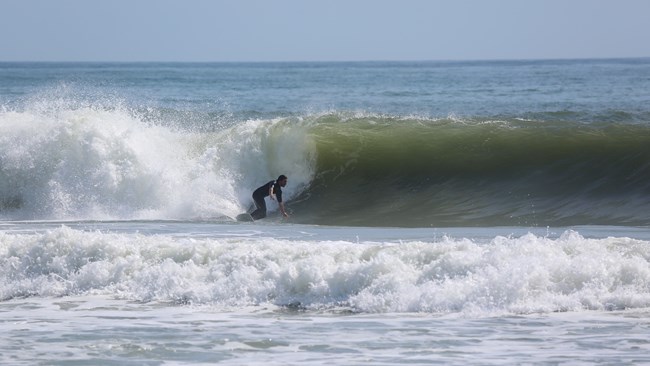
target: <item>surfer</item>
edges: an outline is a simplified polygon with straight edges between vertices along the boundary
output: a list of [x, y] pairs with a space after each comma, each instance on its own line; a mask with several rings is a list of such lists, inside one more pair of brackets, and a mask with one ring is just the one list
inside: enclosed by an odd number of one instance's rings
[[285, 187], [287, 183], [287, 177], [284, 175], [280, 175], [277, 180], [273, 181], [273, 180], [256, 189], [252, 196], [257, 209], [251, 213], [252, 219], [257, 220], [266, 217], [266, 208], [265, 197], [268, 196], [273, 200], [277, 200], [280, 211], [284, 217], [290, 217], [286, 212], [282, 198], [282, 187]]

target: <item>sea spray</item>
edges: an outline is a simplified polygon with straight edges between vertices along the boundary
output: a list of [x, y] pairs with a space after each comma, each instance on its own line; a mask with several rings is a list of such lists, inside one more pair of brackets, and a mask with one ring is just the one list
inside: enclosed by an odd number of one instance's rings
[[286, 189], [289, 199], [309, 183], [312, 173], [313, 148], [303, 129], [277, 127], [290, 122], [279, 120], [254, 120], [216, 132], [200, 133], [159, 125], [138, 119], [138, 114], [124, 109], [105, 109], [93, 106], [76, 109], [65, 108], [48, 111], [3, 111], [0, 115], [0, 206], [4, 219], [20, 219], [213, 218], [225, 215], [232, 217], [249, 207], [252, 189], [282, 173], [292, 177], [292, 184]]

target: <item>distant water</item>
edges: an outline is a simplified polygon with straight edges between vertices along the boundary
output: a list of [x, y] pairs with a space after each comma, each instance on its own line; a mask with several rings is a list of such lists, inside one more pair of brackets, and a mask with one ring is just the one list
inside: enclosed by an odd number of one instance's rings
[[[0, 325], [0, 362], [4, 364], [188, 364], [221, 362], [227, 364], [478, 364], [575, 363], [636, 364], [650, 362], [650, 215], [650, 59], [482, 62], [252, 63], [179, 64], [153, 63], [0, 63]], [[250, 208], [252, 190], [281, 173], [290, 176], [284, 195], [292, 218], [280, 219], [273, 202], [268, 220], [239, 224], [231, 218]]]

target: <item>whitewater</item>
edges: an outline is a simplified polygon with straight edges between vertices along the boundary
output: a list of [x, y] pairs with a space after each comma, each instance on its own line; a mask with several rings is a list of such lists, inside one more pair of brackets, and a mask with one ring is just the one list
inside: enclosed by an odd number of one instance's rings
[[274, 121], [251, 121], [224, 131], [200, 134], [147, 123], [125, 110], [104, 110], [93, 107], [74, 109], [57, 107], [56, 111], [0, 112], [2, 160], [2, 205], [12, 218], [39, 219], [47, 218], [68, 219], [150, 219], [218, 217], [224, 215], [233, 216], [245, 209], [239, 202], [245, 202], [257, 182], [267, 179], [268, 169], [292, 172], [293, 186], [286, 189], [290, 194], [310, 179], [309, 153], [299, 131], [273, 136]]
[[[16, 365], [49, 364], [237, 364], [641, 364], [649, 362], [650, 300], [650, 110], [650, 62], [645, 59], [487, 62], [195, 64], [0, 63], [0, 324], [0, 363]], [[233, 217], [252, 208], [251, 191], [281, 173], [290, 177], [284, 196], [291, 218], [283, 219], [272, 201], [268, 218], [254, 223], [237, 223]]]

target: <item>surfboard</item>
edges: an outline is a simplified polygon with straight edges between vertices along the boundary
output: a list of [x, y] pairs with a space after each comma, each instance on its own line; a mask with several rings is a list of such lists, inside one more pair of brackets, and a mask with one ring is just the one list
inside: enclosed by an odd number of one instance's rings
[[236, 216], [236, 220], [242, 222], [250, 222], [254, 221], [253, 217], [248, 213], [243, 213]]

